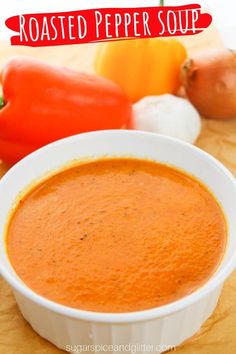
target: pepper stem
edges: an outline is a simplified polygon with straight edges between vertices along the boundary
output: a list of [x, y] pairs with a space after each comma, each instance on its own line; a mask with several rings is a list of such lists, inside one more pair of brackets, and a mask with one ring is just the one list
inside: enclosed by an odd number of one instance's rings
[[160, 0], [160, 6], [164, 6], [164, 0]]
[[4, 100], [2, 96], [0, 96], [0, 110], [5, 104]]

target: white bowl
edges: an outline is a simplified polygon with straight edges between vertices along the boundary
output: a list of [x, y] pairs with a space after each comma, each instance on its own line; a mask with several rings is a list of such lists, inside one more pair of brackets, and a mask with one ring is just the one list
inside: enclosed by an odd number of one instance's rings
[[[236, 265], [236, 188], [234, 178], [224, 166], [211, 156], [195, 147], [171, 138], [143, 132], [119, 130], [120, 131], [104, 131], [88, 133], [67, 138], [48, 145], [28, 156], [13, 167], [0, 181], [0, 270], [2, 275], [11, 286], [20, 309], [24, 317], [39, 334], [60, 348], [75, 353], [88, 350], [106, 351], [115, 353], [124, 351], [144, 353], [148, 350], [154, 352], [162, 352], [181, 343], [195, 333], [212, 313], [217, 303], [224, 282]], [[87, 157], [97, 158], [106, 156], [131, 156], [151, 159], [178, 167], [194, 176], [204, 183], [213, 193], [223, 208], [227, 220], [229, 238], [224, 258], [218, 270], [206, 284], [190, 295], [170, 304], [144, 311], [118, 314], [108, 313], [99, 313], [79, 310], [67, 307], [48, 300], [36, 294], [30, 289], [18, 278], [9, 261], [4, 242], [4, 230], [9, 213], [19, 193], [34, 181], [39, 180], [49, 172], [55, 170], [72, 161]]]

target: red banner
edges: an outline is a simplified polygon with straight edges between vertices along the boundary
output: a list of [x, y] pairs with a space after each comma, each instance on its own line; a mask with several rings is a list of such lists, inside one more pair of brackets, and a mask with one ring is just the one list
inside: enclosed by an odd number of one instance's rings
[[138, 38], [164, 37], [173, 36], [194, 35], [200, 33], [211, 24], [212, 20], [211, 15], [201, 12], [201, 6], [196, 4], [174, 7], [154, 7], [132, 8], [108, 8], [55, 13], [28, 14], [15, 16], [6, 20], [6, 26], [19, 34], [11, 36], [11, 44], [15, 45], [32, 46], [36, 47], [41, 46], [50, 46], [70, 44], [87, 43], [102, 41]]

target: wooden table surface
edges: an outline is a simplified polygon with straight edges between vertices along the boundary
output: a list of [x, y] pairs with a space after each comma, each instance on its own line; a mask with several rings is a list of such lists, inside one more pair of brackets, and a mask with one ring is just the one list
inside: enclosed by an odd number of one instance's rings
[[[190, 354], [194, 353], [203, 354], [217, 354], [219, 353], [230, 354], [236, 353], [236, 338], [235, 334], [236, 322], [236, 272], [234, 272], [226, 283], [220, 300], [216, 310], [211, 318], [205, 323], [200, 331], [196, 335], [181, 346], [175, 351], [180, 354]], [[16, 305], [10, 289], [3, 279], [0, 278], [0, 354], [46, 354], [63, 353], [35, 333], [22, 317]], [[10, 47], [9, 44], [1, 42], [0, 45], [0, 67], [7, 58], [13, 55], [28, 55], [43, 59], [49, 62], [62, 64], [80, 71], [93, 71], [93, 60], [96, 49], [96, 44], [85, 45], [43, 48]], [[236, 119], [231, 121], [225, 122], [209, 121], [203, 120], [203, 127], [201, 135], [197, 143], [198, 146], [212, 154], [225, 164], [236, 176]], [[193, 38], [186, 38], [182, 39], [187, 47], [190, 55], [203, 52], [207, 49], [221, 48], [223, 44], [215, 28], [212, 25], [209, 30]], [[7, 167], [0, 161], [0, 175], [5, 174]]]

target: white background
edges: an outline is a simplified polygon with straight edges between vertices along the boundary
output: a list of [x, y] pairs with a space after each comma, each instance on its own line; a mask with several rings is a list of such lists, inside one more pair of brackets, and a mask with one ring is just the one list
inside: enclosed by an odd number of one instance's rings
[[[109, 7], [119, 7], [158, 6], [159, 0], [83, 0], [0, 0], [0, 39], [4, 39], [9, 40], [12, 32], [5, 27], [5, 20], [9, 17], [15, 15], [26, 13], [53, 12], [75, 10], [90, 8]], [[180, 5], [184, 4], [197, 3], [202, 5], [202, 7], [209, 9], [216, 23], [219, 28], [227, 46], [236, 49], [236, 0], [166, 0], [165, 5]]]

